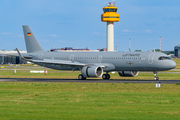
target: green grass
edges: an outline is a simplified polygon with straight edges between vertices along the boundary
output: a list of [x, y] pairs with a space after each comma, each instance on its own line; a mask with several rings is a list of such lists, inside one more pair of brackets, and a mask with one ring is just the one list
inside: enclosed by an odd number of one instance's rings
[[175, 119], [180, 119], [180, 98], [179, 85], [171, 84], [162, 84], [161, 88], [156, 88], [154, 84], [135, 84], [127, 83], [129, 84], [107, 83], [30, 83], [8, 82], [0, 82], [0, 119], [64, 119], [100, 119], [130, 119], [134, 120], [145, 119], [160, 119], [164, 120]]
[[173, 59], [176, 63], [177, 65], [175, 69], [180, 69], [180, 59]]
[[[81, 119], [99, 119], [97, 120], [106, 119], [114, 119], [141, 120], [148, 119], [167, 120], [171, 119], [176, 120], [180, 120], [180, 84], [162, 84], [160, 88], [156, 88], [154, 84], [148, 84], [124, 83], [48, 83], [4, 82], [0, 82], [0, 119], [30, 119], [28, 120], [35, 119], [60, 119], [64, 120]], [[42, 74], [30, 73], [29, 70], [17, 70], [17, 74], [13, 74], [14, 68], [12, 67], [5, 70], [0, 70], [0, 78], [47, 78], [70, 79], [76, 79], [80, 72], [75, 72], [69, 71], [65, 72], [53, 70], [48, 70], [48, 75]], [[110, 73], [112, 79], [148, 80], [154, 77], [153, 73], [141, 73], [136, 77], [120, 77], [117, 73], [113, 74]], [[159, 79], [168, 80], [180, 80], [180, 74], [164, 73], [158, 73]], [[177, 66], [176, 69], [180, 69], [180, 60], [176, 59]], [[36, 66], [35, 69], [39, 70]], [[27, 66], [32, 66], [30, 65], [24, 65]]]

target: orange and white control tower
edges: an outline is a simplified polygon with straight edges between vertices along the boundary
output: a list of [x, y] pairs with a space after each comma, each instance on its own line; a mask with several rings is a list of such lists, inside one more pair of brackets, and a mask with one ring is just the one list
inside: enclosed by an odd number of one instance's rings
[[107, 6], [103, 8], [104, 13], [101, 15], [101, 21], [103, 22], [107, 22], [107, 51], [114, 51], [114, 22], [118, 22], [119, 20], [119, 14], [116, 13], [118, 8], [116, 6], [115, 2], [113, 3], [114, 2], [110, 2]]

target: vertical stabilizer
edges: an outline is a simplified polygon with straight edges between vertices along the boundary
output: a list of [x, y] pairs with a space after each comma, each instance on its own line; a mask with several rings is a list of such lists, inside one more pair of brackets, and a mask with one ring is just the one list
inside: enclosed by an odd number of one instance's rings
[[25, 41], [26, 45], [27, 53], [42, 52], [44, 51], [37, 40], [30, 28], [29, 26], [23, 26], [23, 29]]

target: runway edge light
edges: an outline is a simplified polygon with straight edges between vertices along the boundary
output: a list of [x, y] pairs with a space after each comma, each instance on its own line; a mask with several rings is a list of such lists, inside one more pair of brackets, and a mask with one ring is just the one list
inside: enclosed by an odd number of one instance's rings
[[103, 22], [107, 22], [107, 51], [114, 51], [114, 22], [118, 22], [119, 20], [119, 14], [117, 14], [117, 10], [118, 8], [116, 6], [116, 2], [114, 1], [115, 2], [110, 2], [107, 6], [103, 8], [103, 12], [105, 13], [101, 14], [101, 21]]

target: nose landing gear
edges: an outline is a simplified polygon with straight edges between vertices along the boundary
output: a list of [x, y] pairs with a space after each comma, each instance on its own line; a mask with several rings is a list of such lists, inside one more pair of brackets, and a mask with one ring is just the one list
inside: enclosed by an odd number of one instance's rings
[[154, 80], [159, 80], [159, 77], [157, 75], [157, 71], [152, 72], [154, 73]]

